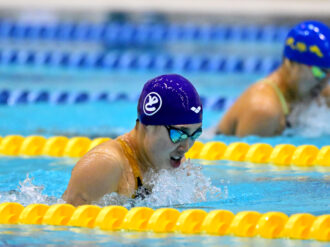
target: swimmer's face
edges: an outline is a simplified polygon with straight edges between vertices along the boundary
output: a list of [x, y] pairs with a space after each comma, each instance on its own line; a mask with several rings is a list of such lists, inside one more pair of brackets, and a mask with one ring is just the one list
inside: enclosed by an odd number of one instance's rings
[[310, 97], [314, 97], [318, 96], [329, 80], [330, 73], [328, 73], [323, 79], [315, 77], [312, 71], [312, 67], [308, 66], [302, 65], [300, 70], [301, 74], [300, 73], [300, 78], [302, 78], [299, 84], [298, 91], [298, 95], [302, 98]]
[[326, 86], [330, 81], [330, 70], [329, 68], [327, 69], [322, 68], [313, 66], [311, 69], [313, 73], [315, 80], [319, 82], [318, 83], [312, 90], [312, 97], [316, 97], [316, 96], [320, 95], [321, 92]]
[[186, 133], [187, 135], [197, 137], [199, 132], [201, 129], [201, 124], [191, 124], [187, 125], [183, 125], [161, 126], [147, 126], [145, 142], [145, 149], [150, 160], [155, 168], [157, 169], [178, 168], [184, 160], [184, 154], [191, 148], [195, 141], [193, 137], [189, 137], [175, 143], [170, 139], [170, 129], [179, 130], [178, 132]]

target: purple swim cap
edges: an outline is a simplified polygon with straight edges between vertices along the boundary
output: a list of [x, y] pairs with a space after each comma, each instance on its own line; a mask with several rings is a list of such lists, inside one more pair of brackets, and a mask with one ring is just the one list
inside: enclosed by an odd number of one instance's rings
[[138, 118], [140, 122], [146, 125], [170, 125], [193, 124], [202, 122], [202, 114], [203, 110], [200, 98], [194, 86], [185, 78], [179, 75], [173, 74], [162, 75], [148, 81], [144, 86], [139, 99], [138, 106]]

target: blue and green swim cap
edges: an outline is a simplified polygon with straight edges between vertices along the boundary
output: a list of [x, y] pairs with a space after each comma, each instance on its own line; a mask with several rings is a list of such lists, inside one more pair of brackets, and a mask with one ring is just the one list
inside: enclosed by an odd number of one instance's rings
[[318, 21], [305, 21], [298, 24], [290, 30], [285, 41], [284, 56], [290, 60], [303, 64], [311, 66], [317, 66], [323, 68], [330, 68], [330, 31], [328, 26]]
[[141, 93], [138, 104], [138, 118], [140, 122], [146, 125], [174, 125], [189, 124], [202, 123], [203, 108], [202, 103], [198, 94], [192, 83], [182, 76], [175, 74], [168, 74], [166, 75], [161, 75], [146, 82]]

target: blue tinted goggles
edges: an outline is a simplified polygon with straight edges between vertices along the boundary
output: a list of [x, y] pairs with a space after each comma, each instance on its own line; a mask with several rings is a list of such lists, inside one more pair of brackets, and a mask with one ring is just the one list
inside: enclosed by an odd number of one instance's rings
[[314, 77], [319, 80], [323, 80], [324, 79], [330, 75], [330, 70], [328, 69], [326, 69], [320, 68], [316, 66], [313, 66], [311, 67], [312, 71]]
[[177, 143], [185, 140], [189, 138], [190, 138], [194, 141], [198, 138], [199, 138], [202, 133], [202, 128], [197, 129], [195, 132], [190, 135], [184, 131], [180, 129], [175, 128], [170, 126], [166, 126], [164, 127], [168, 130], [169, 136], [170, 138], [173, 143]]

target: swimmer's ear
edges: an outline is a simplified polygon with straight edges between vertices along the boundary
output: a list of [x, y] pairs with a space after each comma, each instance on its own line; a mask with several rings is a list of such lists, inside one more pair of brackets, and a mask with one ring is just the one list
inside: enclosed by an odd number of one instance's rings
[[136, 119], [136, 123], [135, 128], [136, 129], [141, 126], [144, 128], [146, 128], [146, 125], [142, 124], [139, 120], [140, 119]]
[[290, 60], [286, 58], [283, 59], [283, 63], [286, 67], [290, 68], [293, 64], [293, 61]]
[[138, 118], [136, 120], [135, 128], [137, 128], [140, 124], [140, 122]]
[[300, 73], [300, 71], [305, 67], [303, 66], [302, 65], [302, 64], [296, 62], [288, 59], [286, 58], [283, 63], [284, 67], [292, 74]]
[[293, 67], [301, 65], [301, 64], [286, 58], [285, 58], [283, 62], [283, 64], [284, 62], [286, 66], [289, 67], [293, 68]]

